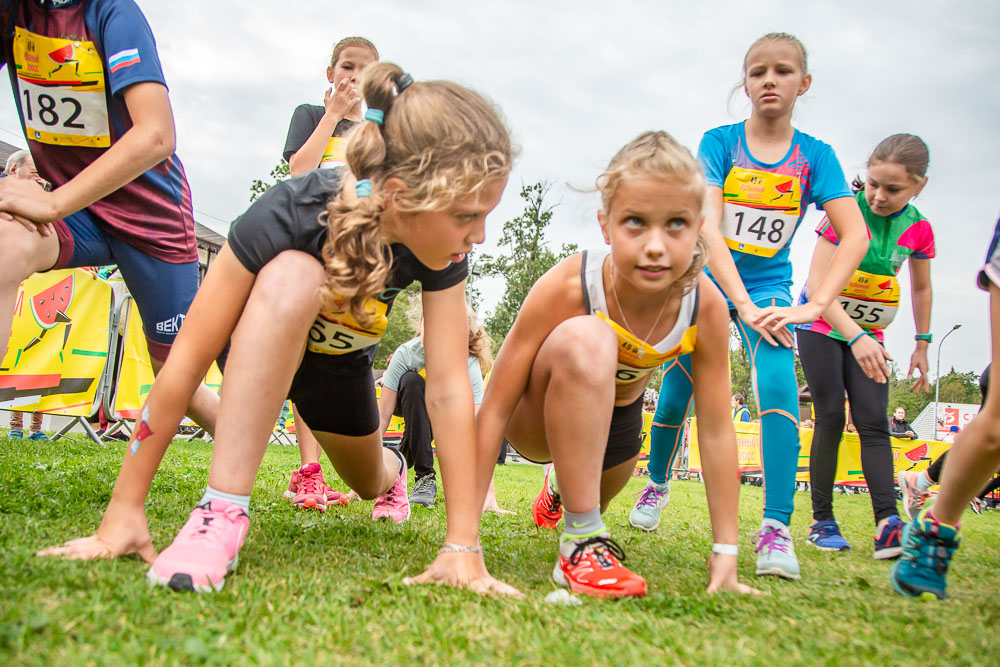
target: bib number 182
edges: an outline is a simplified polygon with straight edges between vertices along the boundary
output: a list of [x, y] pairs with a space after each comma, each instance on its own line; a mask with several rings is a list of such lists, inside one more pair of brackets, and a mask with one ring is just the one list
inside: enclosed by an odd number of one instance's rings
[[[76, 122], [82, 113], [82, 105], [78, 100], [72, 97], [60, 97], [58, 101], [52, 96], [46, 93], [41, 93], [32, 101], [31, 90], [25, 89], [23, 93], [24, 99], [24, 109], [26, 121], [34, 121], [36, 117], [44, 125], [48, 127], [59, 126], [63, 128], [84, 129], [85, 124]], [[61, 105], [58, 109], [57, 104]]]

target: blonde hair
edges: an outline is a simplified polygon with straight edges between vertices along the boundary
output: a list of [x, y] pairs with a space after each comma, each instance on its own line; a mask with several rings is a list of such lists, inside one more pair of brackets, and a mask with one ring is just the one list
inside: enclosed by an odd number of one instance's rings
[[788, 44], [794, 47], [798, 53], [800, 67], [804, 76], [808, 74], [808, 58], [806, 49], [800, 40], [796, 37], [788, 33], [780, 32], [772, 32], [762, 36], [752, 43], [745, 53], [742, 70], [743, 75], [742, 80], [745, 81], [749, 58], [754, 49], [765, 44]]
[[329, 228], [322, 252], [327, 278], [322, 290], [324, 305], [345, 298], [354, 317], [364, 326], [370, 325], [372, 314], [364, 309], [365, 301], [383, 291], [393, 259], [379, 220], [387, 205], [381, 186], [388, 178], [399, 178], [407, 187], [393, 197], [394, 210], [404, 214], [443, 209], [460, 197], [475, 196], [491, 180], [506, 177], [511, 169], [513, 153], [508, 131], [497, 109], [479, 95], [457, 84], [441, 81], [411, 83], [403, 92], [397, 93], [404, 71], [393, 63], [377, 63], [365, 68], [360, 90], [369, 107], [384, 112], [384, 123], [363, 122], [350, 133], [345, 150], [347, 166], [357, 179], [370, 179], [374, 188], [370, 196], [356, 199], [343, 191], [329, 202], [321, 220]]
[[[668, 133], [661, 131], [648, 131], [641, 134], [618, 151], [612, 159], [606, 169], [597, 179], [596, 186], [601, 195], [603, 208], [609, 210], [617, 190], [626, 180], [636, 178], [649, 178], [666, 179], [689, 186], [694, 193], [700, 209], [704, 206], [707, 190], [706, 183], [700, 165], [687, 148], [681, 145]], [[691, 265], [674, 284], [684, 295], [693, 288], [708, 260], [708, 246], [703, 234], [699, 232]]]
[[369, 40], [363, 37], [357, 36], [351, 36], [340, 40], [334, 47], [331, 57], [330, 63], [330, 67], [335, 67], [337, 62], [345, 49], [352, 47], [356, 47], [370, 50], [373, 54], [376, 61], [379, 60], [379, 52], [373, 43]]

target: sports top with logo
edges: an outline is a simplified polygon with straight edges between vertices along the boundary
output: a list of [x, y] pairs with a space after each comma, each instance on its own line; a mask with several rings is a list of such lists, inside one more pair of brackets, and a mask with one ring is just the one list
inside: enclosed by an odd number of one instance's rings
[[[235, 255], [248, 270], [256, 274], [272, 259], [285, 250], [299, 250], [310, 254], [322, 262], [322, 250], [328, 228], [320, 222], [320, 215], [325, 212], [327, 202], [339, 191], [342, 169], [311, 171], [273, 186], [250, 207], [232, 226], [228, 241]], [[420, 281], [423, 291], [439, 291], [454, 286], [466, 278], [468, 271], [467, 259], [438, 271], [426, 267], [403, 244], [391, 244], [392, 264], [389, 279], [383, 292], [369, 301], [368, 308], [375, 313], [375, 322], [369, 327], [362, 327], [348, 310], [334, 307], [320, 312], [310, 331], [306, 351], [335, 359], [336, 367], [345, 372], [359, 372], [372, 367], [377, 344], [385, 333], [388, 314], [398, 293], [415, 281]]]
[[747, 147], [744, 122], [731, 125], [715, 128], [705, 133], [699, 146], [698, 157], [704, 169], [707, 183], [723, 189], [723, 210], [721, 230], [745, 287], [754, 302], [775, 298], [791, 302], [792, 271], [789, 256], [789, 245], [810, 203], [821, 209], [826, 201], [852, 195], [832, 147], [795, 129], [789, 152], [780, 160], [770, 164], [754, 159]]
[[[291, 119], [282, 156], [286, 161], [290, 161], [292, 155], [299, 151], [317, 127], [325, 112], [325, 107], [308, 104], [302, 104], [296, 108]], [[338, 122], [321, 158], [318, 168], [335, 168], [345, 164], [344, 152], [346, 143], [346, 135], [359, 123], [343, 118]]]
[[[36, 0], [22, 0], [13, 17], [4, 12], [0, 18], [9, 29], [2, 34], [3, 61], [8, 67], [22, 127], [39, 172], [57, 188], [69, 181], [95, 161], [133, 125], [122, 94], [128, 86], [145, 81], [165, 84], [152, 33], [143, 15], [132, 0], [71, 0], [61, 3], [41, 3]], [[85, 209], [104, 231], [155, 258], [172, 263], [197, 261], [191, 196], [182, 165], [175, 154]]]
[[[907, 258], [930, 259], [935, 256], [934, 236], [931, 225], [911, 203], [901, 211], [887, 218], [872, 213], [862, 190], [855, 195], [868, 229], [870, 242], [868, 252], [846, 287], [838, 298], [844, 309], [858, 325], [872, 333], [878, 341], [883, 342], [883, 331], [893, 320], [898, 309], [900, 294], [899, 284], [896, 276]], [[821, 317], [813, 323], [797, 326], [796, 328], [820, 333], [842, 341], [846, 339]], [[839, 239], [825, 215], [815, 232], [835, 244]], [[799, 298], [799, 304], [808, 303], [805, 285]]]
[[663, 339], [653, 345], [641, 340], [611, 319], [606, 302], [603, 278], [603, 264], [610, 251], [610, 247], [603, 247], [582, 252], [581, 273], [585, 304], [588, 313], [595, 315], [610, 326], [616, 334], [619, 342], [616, 384], [630, 384], [645, 378], [652, 370], [681, 355], [691, 353], [695, 348], [697, 336], [696, 322], [699, 298], [698, 285], [683, 296], [675, 325]]

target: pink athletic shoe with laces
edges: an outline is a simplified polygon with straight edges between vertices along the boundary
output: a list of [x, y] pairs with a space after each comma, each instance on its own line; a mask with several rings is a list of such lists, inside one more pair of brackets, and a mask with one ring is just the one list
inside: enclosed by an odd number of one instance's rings
[[372, 514], [372, 519], [391, 519], [398, 523], [408, 520], [410, 513], [410, 507], [407, 490], [407, 477], [405, 466], [390, 490], [376, 498]]
[[301, 509], [316, 509], [324, 513], [327, 508], [327, 498], [325, 492], [325, 482], [322, 475], [321, 465], [316, 461], [302, 466], [298, 471], [298, 489], [292, 501], [294, 506]]
[[159, 554], [148, 571], [147, 578], [151, 583], [168, 587], [176, 591], [188, 591], [205, 592], [220, 591], [223, 587], [226, 574], [234, 570], [238, 562], [238, 552], [244, 542], [249, 526], [249, 515], [240, 507], [225, 500], [215, 499], [194, 509], [185, 525], [170, 546]]

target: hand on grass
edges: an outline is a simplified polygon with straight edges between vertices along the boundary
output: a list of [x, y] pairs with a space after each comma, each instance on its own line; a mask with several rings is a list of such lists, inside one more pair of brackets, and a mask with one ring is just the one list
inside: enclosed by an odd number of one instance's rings
[[756, 323], [776, 310], [782, 310], [778, 307], [770, 307], [763, 309], [751, 304], [739, 311], [740, 319], [748, 326], [759, 333], [769, 345], [776, 346], [781, 345], [785, 347], [793, 347], [793, 337], [791, 331], [782, 326], [774, 329], [770, 326], [761, 326]]
[[458, 588], [465, 588], [480, 594], [502, 595], [520, 598], [524, 595], [515, 588], [492, 577], [488, 572], [481, 552], [447, 552], [438, 554], [433, 563], [419, 576], [403, 578], [404, 585], [423, 584], [442, 584]]
[[67, 541], [60, 546], [49, 547], [36, 552], [37, 557], [59, 557], [69, 560], [109, 559], [136, 553], [147, 562], [152, 562], [157, 555], [151, 541], [144, 512], [117, 512], [113, 502], [108, 507], [97, 531], [92, 535]]
[[739, 582], [737, 572], [738, 557], [734, 556], [712, 553], [710, 558], [709, 569], [709, 581], [706, 592], [712, 594], [719, 592], [734, 592], [742, 594], [762, 595], [761, 591]]

